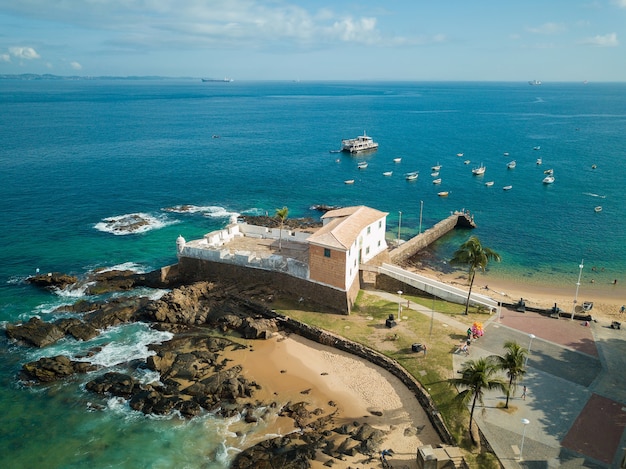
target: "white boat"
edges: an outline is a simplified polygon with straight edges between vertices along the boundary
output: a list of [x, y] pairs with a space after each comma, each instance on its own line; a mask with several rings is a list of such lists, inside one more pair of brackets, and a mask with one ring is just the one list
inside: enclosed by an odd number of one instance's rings
[[439, 183], [440, 185], [442, 181], [441, 178], [438, 178], [433, 180], [433, 184], [438, 185]]
[[531, 80], [533, 81], [529, 81], [528, 83], [533, 86], [537, 86], [542, 84], [542, 82], [537, 80]]
[[553, 169], [548, 169], [544, 171], [544, 174], [549, 175], [553, 175]]
[[475, 175], [482, 175], [485, 173], [486, 169], [486, 167], [481, 163], [482, 164], [478, 167], [472, 169], [472, 173]]
[[436, 172], [433, 172], [432, 171], [431, 176], [437, 178], [435, 177], [439, 176], [439, 172], [437, 170]]
[[598, 213], [602, 211], [602, 207], [600, 206], [596, 206], [594, 209], [595, 212]]
[[359, 162], [357, 166], [358, 169], [364, 169], [368, 167], [368, 163], [363, 161], [364, 162]]
[[494, 181], [489, 181], [485, 183], [485, 186], [490, 187], [494, 185]]
[[394, 163], [400, 163], [402, 159], [403, 158], [395, 158], [393, 159]]
[[511, 190], [512, 189], [512, 185], [506, 185], [508, 186], [504, 186], [503, 189], [505, 191]]
[[385, 171], [387, 172], [383, 172], [383, 176], [392, 176], [393, 172], [391, 171]]
[[464, 153], [457, 153], [457, 157], [463, 157], [464, 155]]
[[350, 184], [354, 184], [355, 180], [353, 179], [348, 179], [350, 180], [345, 180], [344, 183], [350, 185]]
[[555, 180], [554, 176], [550, 175], [548, 175], [543, 179], [543, 183], [546, 184], [552, 184]]
[[438, 163], [437, 165], [433, 166], [432, 166], [431, 170], [434, 171], [439, 171], [441, 169], [441, 165]]
[[449, 191], [440, 191], [442, 192], [438, 192], [438, 196], [441, 197], [447, 197], [449, 195]]
[[512, 169], [516, 167], [516, 161], [514, 160], [507, 163], [507, 167], [508, 169]]
[[537, 151], [540, 150], [541, 147], [540, 146], [536, 146], [532, 148], [534, 149], [533, 150]]
[[505, 156], [509, 156], [509, 152], [504, 152], [503, 155]]
[[536, 163], [537, 165], [541, 165], [542, 163], [542, 158], [538, 158], [536, 161]]
[[372, 138], [366, 135], [365, 131], [364, 134], [355, 138], [351, 139], [346, 139], [342, 140], [342, 145], [341, 150], [345, 152], [353, 153], [357, 153], [365, 151], [372, 151], [378, 149], [378, 143], [374, 142]]
[[464, 163], [466, 165], [470, 164], [471, 161], [469, 160], [465, 160]]
[[405, 180], [411, 181], [416, 180], [418, 177], [418, 173], [417, 171], [415, 172], [406, 173], [405, 178], [407, 179]]

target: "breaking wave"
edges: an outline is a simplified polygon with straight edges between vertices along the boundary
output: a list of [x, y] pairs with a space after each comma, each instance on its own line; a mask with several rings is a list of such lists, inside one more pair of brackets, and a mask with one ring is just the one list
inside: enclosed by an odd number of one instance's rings
[[165, 216], [154, 216], [144, 213], [132, 213], [123, 215], [106, 218], [96, 224], [94, 228], [100, 231], [116, 235], [124, 235], [144, 233], [155, 229], [159, 229], [169, 225], [178, 223], [178, 221], [169, 219]]

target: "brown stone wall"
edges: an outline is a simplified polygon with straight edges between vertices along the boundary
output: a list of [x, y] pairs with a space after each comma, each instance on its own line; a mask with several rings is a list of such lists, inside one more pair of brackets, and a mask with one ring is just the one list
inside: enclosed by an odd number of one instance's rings
[[451, 216], [433, 226], [433, 227], [416, 236], [390, 252], [390, 258], [393, 263], [402, 263], [423, 249], [455, 228], [458, 221], [458, 215], [451, 215]]
[[[178, 267], [178, 276], [182, 283], [192, 283], [196, 281], [234, 281], [246, 286], [266, 286], [276, 292], [297, 300], [302, 298], [307, 306], [315, 305], [320, 307], [321, 312], [325, 311], [342, 314], [349, 314], [354, 299], [348, 301], [352, 291], [348, 292], [287, 275], [283, 273], [191, 258], [180, 257]], [[359, 283], [357, 278], [355, 282], [356, 288], [355, 298], [358, 293]]]
[[346, 252], [331, 249], [331, 257], [324, 257], [324, 248], [320, 246], [309, 245], [309, 271], [310, 279], [331, 285], [341, 289], [346, 289], [345, 281], [346, 269]]

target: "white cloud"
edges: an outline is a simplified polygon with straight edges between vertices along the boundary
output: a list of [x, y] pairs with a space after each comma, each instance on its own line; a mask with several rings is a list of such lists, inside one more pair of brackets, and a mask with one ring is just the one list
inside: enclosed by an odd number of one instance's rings
[[9, 47], [9, 53], [15, 57], [22, 59], [30, 60], [35, 59], [39, 59], [40, 57], [38, 53], [33, 48], [29, 47], [21, 47], [16, 46], [16, 47]]
[[70, 67], [75, 70], [80, 70], [82, 69], [82, 65], [79, 63], [75, 61], [71, 61], [73, 62], [70, 62]]
[[548, 35], [553, 34], [557, 34], [566, 30], [564, 25], [558, 23], [548, 22], [536, 27], [528, 27], [527, 30], [528, 31], [535, 34], [543, 34]]
[[593, 37], [587, 38], [581, 41], [581, 44], [588, 45], [604, 47], [615, 47], [619, 45], [619, 41], [618, 41], [616, 33], [610, 33], [605, 35], [597, 35]]
[[626, 8], [626, 0], [613, 0], [613, 3], [620, 8]]
[[11, 59], [9, 54], [0, 54], [0, 61], [3, 62], [11, 62]]

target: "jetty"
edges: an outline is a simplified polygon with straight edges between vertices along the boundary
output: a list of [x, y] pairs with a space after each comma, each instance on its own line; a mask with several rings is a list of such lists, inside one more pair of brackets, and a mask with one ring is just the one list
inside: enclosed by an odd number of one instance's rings
[[432, 227], [393, 249], [389, 253], [391, 263], [398, 264], [402, 263], [446, 234], [456, 228], [476, 228], [473, 215], [467, 210], [453, 211], [450, 216], [436, 224]]

